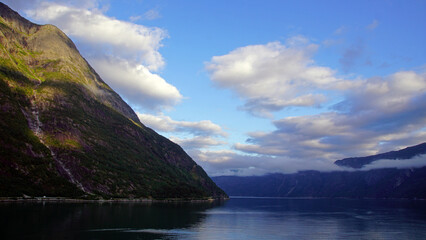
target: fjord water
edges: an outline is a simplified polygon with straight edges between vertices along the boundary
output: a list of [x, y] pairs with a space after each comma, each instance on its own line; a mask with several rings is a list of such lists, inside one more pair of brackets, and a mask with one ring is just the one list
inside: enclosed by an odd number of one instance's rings
[[287, 199], [265, 198], [232, 198], [226, 202], [203, 203], [174, 203], [170, 204], [156, 203], [0, 203], [0, 229], [4, 239], [426, 239], [426, 202], [409, 200], [360, 200], [338, 199]]

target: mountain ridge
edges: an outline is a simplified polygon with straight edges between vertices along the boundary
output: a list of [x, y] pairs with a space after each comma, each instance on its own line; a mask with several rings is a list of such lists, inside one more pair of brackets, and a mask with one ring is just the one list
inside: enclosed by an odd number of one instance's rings
[[196, 164], [179, 146], [142, 124], [132, 109], [100, 77], [81, 55], [75, 45], [61, 30], [54, 26], [33, 24], [5, 5], [0, 2], [0, 147], [0, 196], [45, 196], [123, 198], [193, 198], [226, 197], [225, 193], [215, 185], [201, 167]]
[[426, 167], [412, 169], [376, 169], [368, 171], [362, 171], [348, 172], [346, 171], [334, 172], [305, 171], [292, 174], [273, 174], [261, 176], [250, 176], [246, 177], [228, 176], [217, 176], [212, 178], [228, 195], [233, 196], [264, 197], [313, 198], [397, 198], [426, 199]]
[[397, 151], [393, 151], [376, 155], [359, 158], [346, 158], [350, 160], [348, 164], [342, 164], [338, 161], [341, 165], [347, 167], [349, 171], [342, 171], [322, 172], [310, 170], [289, 174], [276, 173], [259, 176], [248, 176], [244, 177], [234, 176], [220, 176], [212, 177], [213, 181], [227, 193], [231, 196], [274, 197], [296, 197], [319, 198], [397, 198], [426, 199], [426, 167], [398, 169], [396, 168], [387, 168], [368, 170], [360, 170], [360, 166], [364, 166], [369, 163], [382, 159], [409, 159], [408, 156], [414, 157], [426, 153], [426, 142], [418, 145], [410, 147]]
[[409, 147], [396, 151], [392, 151], [384, 153], [369, 156], [361, 157], [356, 157], [346, 158], [339, 160], [335, 161], [334, 163], [339, 166], [349, 167], [359, 169], [366, 165], [378, 160], [395, 160], [400, 159], [398, 160], [410, 159], [414, 157], [422, 154], [426, 154], [426, 142], [413, 146]]

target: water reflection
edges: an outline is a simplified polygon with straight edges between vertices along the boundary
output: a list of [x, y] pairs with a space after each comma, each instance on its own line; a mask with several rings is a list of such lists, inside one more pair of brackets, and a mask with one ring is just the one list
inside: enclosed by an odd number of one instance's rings
[[184, 203], [169, 204], [115, 203], [91, 204], [51, 203], [42, 204], [25, 203], [0, 204], [0, 223], [3, 239], [193, 239], [381, 239], [423, 239], [426, 234], [426, 204], [422, 201], [386, 200], [302, 199], [247, 199], [241, 198], [230, 200], [224, 203], [198, 203], [194, 204]]
[[207, 210], [206, 214], [210, 216], [203, 221], [198, 228], [202, 230], [192, 239], [215, 239], [215, 232], [220, 230], [222, 239], [423, 239], [426, 234], [426, 206], [424, 201], [384, 200], [356, 200], [334, 199], [242, 199], [231, 200], [221, 208]]
[[185, 229], [205, 220], [206, 215], [202, 214], [206, 209], [210, 209], [221, 205], [220, 201], [211, 203], [178, 203], [170, 204], [154, 203], [150, 204], [146, 203], [28, 203], [20, 203], [0, 204], [0, 225], [2, 229], [2, 235], [9, 239], [27, 239], [123, 239], [123, 233], [130, 239], [138, 239], [138, 237], [143, 237], [140, 239], [158, 239], [160, 235], [164, 237], [178, 235], [183, 232], [169, 232], [163, 230], [178, 229]]

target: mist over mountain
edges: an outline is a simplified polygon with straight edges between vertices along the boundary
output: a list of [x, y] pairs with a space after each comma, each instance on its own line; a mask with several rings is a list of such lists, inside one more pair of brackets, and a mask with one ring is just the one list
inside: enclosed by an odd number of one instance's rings
[[359, 169], [367, 165], [379, 160], [402, 160], [411, 159], [416, 156], [423, 155], [421, 154], [426, 154], [426, 142], [418, 145], [410, 147], [397, 151], [393, 151], [385, 153], [370, 156], [362, 157], [357, 157], [347, 158], [335, 161], [335, 164], [339, 166], [348, 167]]
[[200, 166], [195, 163], [178, 145], [163, 137], [141, 123], [135, 113], [100, 77], [81, 55], [74, 44], [63, 32], [53, 25], [37, 25], [23, 18], [4, 4], [0, 2], [0, 167], [0, 196], [6, 197], [27, 195], [34, 196], [56, 196], [73, 197], [90, 196], [94, 197], [143, 198], [193, 198], [226, 197], [225, 193], [215, 185]]
[[345, 167], [347, 171], [320, 172], [318, 171], [301, 171], [297, 173], [289, 174], [269, 174], [262, 176], [248, 176], [244, 177], [232, 176], [219, 176], [211, 178], [230, 196], [280, 197], [313, 197], [342, 198], [426, 198], [426, 142], [418, 145], [399, 150], [366, 157], [348, 158], [336, 161], [335, 164]]

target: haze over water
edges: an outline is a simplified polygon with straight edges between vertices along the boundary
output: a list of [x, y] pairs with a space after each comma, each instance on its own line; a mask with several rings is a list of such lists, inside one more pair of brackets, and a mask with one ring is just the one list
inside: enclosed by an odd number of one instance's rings
[[167, 204], [117, 203], [89, 203], [85, 204], [61, 203], [0, 203], [1, 231], [6, 239], [423, 239], [426, 234], [426, 207], [423, 201], [399, 200], [359, 200], [337, 199], [287, 199], [265, 198], [233, 198], [228, 201], [220, 203], [198, 203], [194, 204], [184, 203]]

